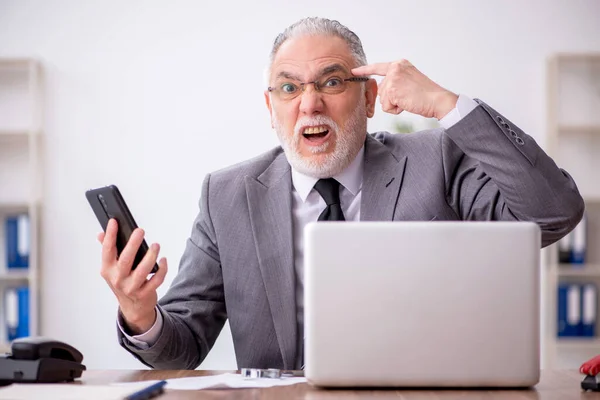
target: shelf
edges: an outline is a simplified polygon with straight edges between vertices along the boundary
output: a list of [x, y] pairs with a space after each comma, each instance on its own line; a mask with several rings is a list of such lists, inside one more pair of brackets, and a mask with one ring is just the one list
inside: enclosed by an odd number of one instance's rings
[[4, 128], [0, 129], [0, 136], [11, 136], [9, 137], [18, 136], [26, 136], [28, 135], [30, 130], [28, 129], [23, 128], [7, 129]]
[[[597, 114], [600, 107], [599, 85], [600, 73], [600, 52], [578, 53], [563, 52], [552, 55], [547, 65], [546, 102], [548, 155], [554, 159], [556, 163], [573, 177], [585, 204], [587, 218], [586, 257], [588, 263], [580, 264], [558, 263], [560, 245], [552, 246], [544, 262], [544, 270], [543, 279], [546, 286], [543, 294], [542, 317], [546, 322], [542, 328], [542, 335], [547, 344], [544, 349], [545, 362], [543, 368], [574, 368], [587, 357], [600, 354], [600, 330], [596, 337], [557, 337], [558, 313], [559, 304], [563, 300], [558, 288], [564, 284], [593, 284], [600, 288], [600, 239], [600, 187], [597, 170], [600, 173], [600, 119]], [[600, 319], [600, 295], [595, 298], [595, 314], [596, 320]], [[600, 329], [600, 322], [595, 327]]]
[[600, 135], [600, 125], [582, 125], [560, 124], [557, 126], [557, 130], [562, 133], [581, 134], [587, 134]]
[[[44, 124], [43, 68], [37, 59], [28, 57], [8, 58], [0, 57], [0, 252], [0, 354], [8, 349], [5, 298], [6, 289], [27, 286], [29, 298], [26, 310], [29, 314], [28, 331], [31, 336], [39, 335], [40, 309], [40, 292], [42, 256], [40, 249], [41, 224], [40, 218], [44, 172], [43, 168]], [[28, 234], [29, 268], [13, 269], [8, 268], [6, 244], [7, 240], [6, 217], [29, 214]]]
[[28, 131], [22, 130], [0, 130], [0, 146], [7, 146], [14, 145], [22, 143], [26, 145], [29, 140], [30, 135]]
[[563, 52], [555, 54], [554, 58], [560, 61], [596, 61], [600, 62], [600, 53], [584, 53], [566, 52]]
[[596, 337], [568, 337], [564, 338], [554, 338], [556, 345], [559, 349], [564, 349], [575, 350], [579, 349], [584, 350], [588, 350], [593, 349], [597, 351], [600, 347], [600, 339]]
[[11, 212], [23, 212], [28, 210], [30, 206], [30, 203], [25, 201], [20, 202], [8, 201], [8, 202], [0, 200], [0, 213]]
[[557, 275], [563, 277], [600, 277], [600, 264], [582, 264], [581, 266], [576, 264], [575, 265], [567, 264], [560, 264], [556, 267]]
[[0, 68], [4, 68], [8, 67], [13, 68], [18, 67], [16, 68], [21, 68], [30, 66], [31, 64], [35, 62], [35, 60], [28, 58], [4, 58], [0, 57]]
[[0, 272], [0, 282], [18, 282], [25, 281], [29, 279], [29, 270], [27, 269], [22, 269], [24, 270], [6, 271]]
[[41, 131], [35, 129], [19, 128], [13, 129], [0, 129], [0, 140], [5, 142], [10, 141], [27, 141], [33, 136], [39, 136]]

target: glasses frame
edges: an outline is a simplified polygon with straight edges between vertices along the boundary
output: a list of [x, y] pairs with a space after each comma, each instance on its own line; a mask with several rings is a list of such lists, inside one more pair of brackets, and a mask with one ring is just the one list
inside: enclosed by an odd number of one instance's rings
[[[318, 80], [307, 82], [300, 82], [299, 85], [300, 89], [297, 94], [290, 98], [284, 100], [291, 100], [301, 95], [309, 84], [313, 84], [316, 91], [322, 93], [321, 89], [318, 84]], [[342, 79], [343, 82], [365, 82], [369, 80], [369, 77], [349, 77], [351, 78]], [[266, 89], [271, 93], [276, 92], [279, 88], [270, 86]], [[340, 95], [343, 92], [335, 93]]]

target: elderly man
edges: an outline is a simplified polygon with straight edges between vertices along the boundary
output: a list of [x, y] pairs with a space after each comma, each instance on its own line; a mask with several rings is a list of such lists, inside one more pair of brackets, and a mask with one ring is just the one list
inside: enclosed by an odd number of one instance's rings
[[[210, 351], [227, 318], [230, 322], [238, 367], [300, 369], [303, 357], [303, 227], [310, 221], [324, 220], [383, 221], [424, 220], [481, 220], [534, 221], [542, 228], [542, 246], [549, 245], [570, 232], [582, 217], [584, 204], [571, 177], [557, 166], [528, 135], [484, 102], [455, 94], [439, 86], [405, 60], [368, 66], [359, 37], [338, 22], [320, 18], [306, 18], [292, 25], [276, 38], [271, 54], [265, 101], [281, 146], [255, 158], [208, 175], [204, 181], [199, 210], [176, 276], [166, 295], [158, 302], [156, 288], [162, 283], [168, 268], [164, 258], [159, 261], [160, 270], [148, 280], [147, 276], [158, 257], [159, 245], [154, 243], [140, 265], [131, 272], [132, 261], [145, 233], [138, 228], [118, 259], [115, 246], [116, 222], [112, 220], [105, 233], [98, 236], [103, 245], [101, 273], [119, 300], [118, 331], [120, 344], [149, 367], [169, 369], [195, 369]], [[444, 128], [406, 135], [367, 134], [367, 119], [374, 115], [378, 95], [383, 111], [395, 114], [406, 111], [438, 119]], [[384, 76], [379, 85], [369, 75]]]

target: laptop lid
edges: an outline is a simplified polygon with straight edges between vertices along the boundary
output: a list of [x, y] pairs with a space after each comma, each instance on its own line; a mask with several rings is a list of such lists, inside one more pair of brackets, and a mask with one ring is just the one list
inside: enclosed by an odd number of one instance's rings
[[305, 373], [311, 383], [321, 386], [390, 386], [525, 387], [535, 385], [539, 379], [539, 280], [540, 230], [536, 224], [523, 222], [321, 222], [309, 224], [305, 230]]

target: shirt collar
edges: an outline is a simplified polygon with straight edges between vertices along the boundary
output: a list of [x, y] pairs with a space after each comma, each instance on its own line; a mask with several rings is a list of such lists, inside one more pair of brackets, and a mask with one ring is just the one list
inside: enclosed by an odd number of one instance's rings
[[[364, 145], [363, 145], [353, 161], [342, 172], [332, 177], [335, 179], [346, 189], [356, 196], [362, 185], [364, 157]], [[305, 202], [309, 194], [318, 180], [318, 178], [316, 178], [302, 174], [292, 167], [291, 169], [292, 181], [293, 186], [303, 202]]]

